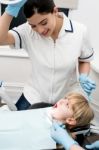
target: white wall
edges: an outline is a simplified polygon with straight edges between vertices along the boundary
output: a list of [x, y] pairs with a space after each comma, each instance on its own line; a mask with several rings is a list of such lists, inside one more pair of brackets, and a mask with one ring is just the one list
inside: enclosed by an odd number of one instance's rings
[[92, 40], [92, 42], [96, 51], [98, 51], [99, 47], [99, 43], [98, 45], [99, 41], [99, 19], [98, 14], [99, 16], [99, 0], [79, 0], [78, 7], [78, 9], [76, 10], [72, 10], [70, 13], [70, 17], [83, 23], [86, 24], [89, 29]]
[[57, 7], [66, 8], [72, 8], [70, 9], [74, 8], [73, 9], [77, 8], [78, 2], [78, 0], [54, 0], [55, 4]]
[[15, 100], [16, 99], [19, 97], [22, 91], [24, 84], [29, 77], [31, 72], [31, 66], [29, 58], [25, 50], [21, 49], [23, 50], [17, 50], [9, 49], [9, 47], [7, 46], [0, 46], [0, 80], [3, 80], [4, 81], [4, 85], [8, 94]]

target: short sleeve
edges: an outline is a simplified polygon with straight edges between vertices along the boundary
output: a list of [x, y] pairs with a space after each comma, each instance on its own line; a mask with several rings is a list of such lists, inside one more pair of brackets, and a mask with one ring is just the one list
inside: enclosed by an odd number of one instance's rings
[[86, 27], [84, 25], [84, 30], [82, 42], [81, 53], [79, 59], [79, 61], [86, 62], [88, 62], [92, 60], [93, 59], [94, 51], [90, 42], [90, 40], [88, 32]]
[[26, 44], [27, 46], [29, 42], [30, 41], [26, 39], [29, 39], [31, 36], [31, 29], [28, 23], [25, 23], [17, 27], [15, 27], [9, 31], [13, 36], [15, 40], [15, 45], [13, 45], [13, 48], [18, 49], [22, 49], [20, 48], [26, 49], [27, 48]]
[[15, 30], [11, 30], [9, 31], [14, 37], [15, 41], [15, 45], [10, 45], [10, 48], [20, 49], [21, 47], [20, 48], [21, 40], [21, 35], [20, 37], [17, 31], [16, 33], [16, 28], [13, 29]]

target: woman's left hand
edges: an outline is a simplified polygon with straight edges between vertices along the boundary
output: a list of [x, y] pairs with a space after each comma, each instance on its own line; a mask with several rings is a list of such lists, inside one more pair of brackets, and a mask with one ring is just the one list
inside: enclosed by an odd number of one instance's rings
[[79, 77], [79, 80], [82, 87], [89, 97], [91, 95], [92, 91], [93, 90], [97, 87], [96, 86], [95, 82], [91, 79], [89, 77], [87, 74], [82, 73]]

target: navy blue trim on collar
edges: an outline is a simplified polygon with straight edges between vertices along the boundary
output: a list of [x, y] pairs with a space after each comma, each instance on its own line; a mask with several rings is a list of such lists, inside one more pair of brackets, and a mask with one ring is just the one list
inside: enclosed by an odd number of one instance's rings
[[73, 32], [73, 26], [71, 20], [69, 20], [70, 22], [71, 30], [67, 30], [65, 29], [66, 32]]

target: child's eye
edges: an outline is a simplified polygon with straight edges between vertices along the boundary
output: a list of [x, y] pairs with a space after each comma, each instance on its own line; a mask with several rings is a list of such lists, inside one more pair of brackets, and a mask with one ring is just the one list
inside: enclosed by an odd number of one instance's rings
[[68, 109], [69, 108], [69, 104], [67, 104]]
[[66, 104], [66, 105], [69, 109], [70, 107], [70, 105], [68, 101]]

